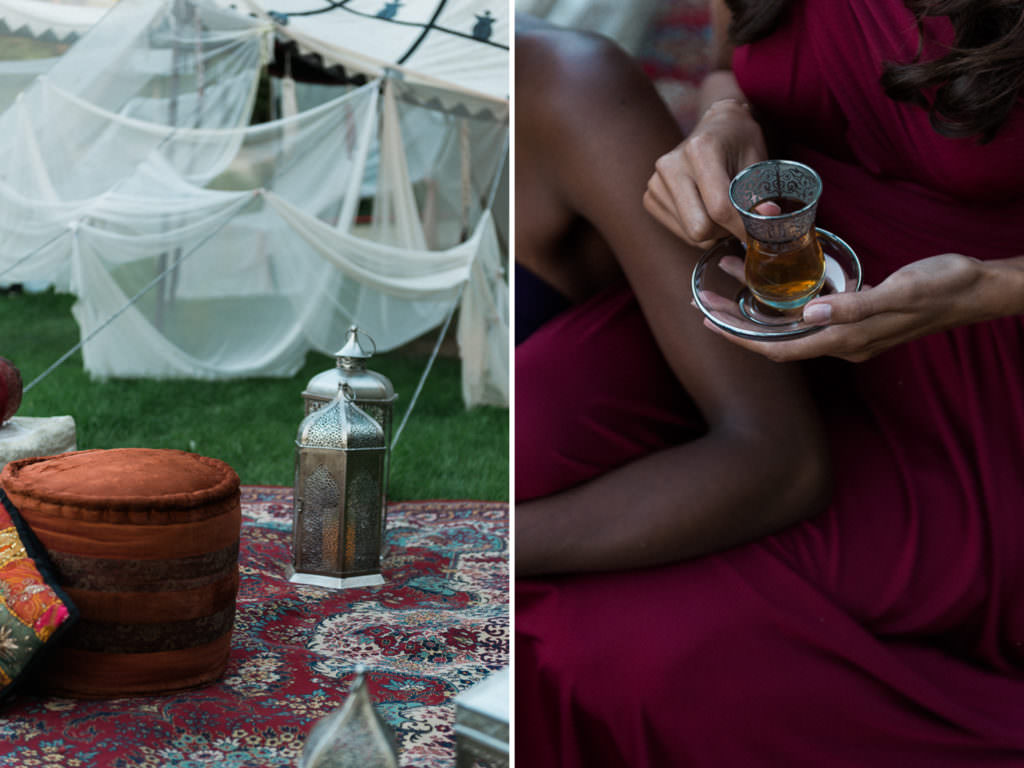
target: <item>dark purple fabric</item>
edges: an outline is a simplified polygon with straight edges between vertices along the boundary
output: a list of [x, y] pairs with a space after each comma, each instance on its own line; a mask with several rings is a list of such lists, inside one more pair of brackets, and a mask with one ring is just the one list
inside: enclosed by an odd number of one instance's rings
[[570, 306], [569, 300], [532, 272], [517, 263], [515, 267], [515, 345], [519, 345], [541, 326]]
[[[630, 572], [519, 581], [516, 592], [516, 762], [536, 767], [617, 766], [1024, 766], [1024, 351], [1024, 321], [1011, 317], [924, 338], [859, 365], [824, 360], [808, 365], [830, 430], [837, 491], [827, 514], [754, 544], [679, 565]], [[950, 251], [990, 260], [1019, 254], [1024, 202], [1018, 179], [1024, 166], [1024, 110], [1018, 109], [1003, 133], [991, 145], [942, 138], [931, 129], [924, 111], [887, 100], [877, 83], [882, 61], [910, 57], [918, 45], [913, 20], [900, 1], [812, 0], [800, 3], [774, 38], [738, 50], [734, 65], [746, 94], [790, 139], [777, 154], [811, 163], [824, 178], [819, 224], [849, 241], [862, 259], [867, 283], [876, 283], [907, 262]], [[627, 418], [605, 430], [589, 422], [611, 367], [663, 366], [651, 343], [615, 337], [616, 352], [588, 357], [593, 369], [572, 371], [574, 381], [587, 382], [599, 393], [535, 402], [534, 376], [577, 347], [572, 313], [516, 362], [516, 498], [578, 482], [591, 473], [655, 448], [656, 424], [678, 422], [679, 392], [649, 390], [641, 378], [607, 396], [614, 402], [646, 402], [640, 439]], [[604, 299], [581, 311], [597, 329], [601, 314], [649, 339], [634, 303]], [[567, 459], [547, 436], [579, 434], [581, 422], [590, 438], [562, 438], [583, 452]], [[926, 27], [936, 40], [948, 39], [949, 29], [941, 20]], [[665, 426], [663, 445], [679, 437], [678, 429]]]
[[575, 485], [665, 445], [696, 436], [703, 429], [699, 414], [667, 365], [645, 323], [633, 293], [625, 288], [610, 291], [559, 315], [538, 329], [516, 349], [516, 401], [515, 416], [516, 498], [521, 501], [545, 495]]

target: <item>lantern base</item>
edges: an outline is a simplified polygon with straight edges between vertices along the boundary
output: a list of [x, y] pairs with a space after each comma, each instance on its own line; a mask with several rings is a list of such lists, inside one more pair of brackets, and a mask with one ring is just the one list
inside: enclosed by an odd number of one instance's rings
[[289, 582], [293, 583], [324, 587], [334, 589], [342, 589], [383, 585], [386, 581], [381, 573], [347, 577], [337, 577], [320, 574], [307, 573], [296, 571], [292, 565], [288, 565], [286, 569], [286, 575]]

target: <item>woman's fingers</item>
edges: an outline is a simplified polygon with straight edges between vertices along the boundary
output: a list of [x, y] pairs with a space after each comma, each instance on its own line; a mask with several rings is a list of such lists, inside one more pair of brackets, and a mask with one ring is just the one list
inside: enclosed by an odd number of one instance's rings
[[[710, 311], [720, 318], [727, 318], [737, 323], [742, 323], [744, 318], [736, 301], [727, 298], [707, 290], [700, 291], [700, 302]], [[695, 302], [692, 303], [696, 306]]]
[[766, 157], [763, 136], [743, 105], [724, 102], [713, 109], [709, 109], [689, 137], [671, 151], [659, 157], [644, 196], [644, 207], [664, 226], [687, 242], [705, 248], [728, 234], [743, 238], [745, 234], [741, 217], [732, 205], [729, 195], [731, 176], [748, 165]]
[[730, 234], [742, 236], [744, 230], [741, 219], [732, 205], [729, 197], [730, 173], [726, 155], [715, 137], [705, 134], [695, 138], [686, 148], [690, 167], [692, 168], [692, 181], [695, 193], [701, 201], [703, 209], [710, 221], [714, 222], [714, 231], [706, 239], [717, 239]]
[[734, 313], [738, 311], [738, 307], [735, 301], [726, 298], [714, 292], [707, 290], [700, 290], [699, 297], [704, 306], [714, 312], [723, 312]]
[[687, 175], [672, 180], [671, 185], [660, 168], [650, 179], [644, 195], [644, 206], [657, 220], [679, 237], [689, 243], [705, 248], [727, 233], [724, 229], [717, 225], [708, 214], [703, 200], [693, 180]]
[[745, 284], [745, 267], [744, 260], [737, 256], [723, 256], [720, 260], [718, 265], [720, 269], [728, 274], [742, 284]]
[[814, 299], [804, 306], [803, 315], [806, 322], [816, 325], [830, 324], [834, 325], [860, 322], [874, 316], [890, 312], [900, 312], [903, 308], [886, 291], [873, 289], [865, 284], [859, 292], [836, 293]]
[[766, 201], [754, 206], [754, 211], [760, 215], [775, 216], [779, 215], [782, 211], [781, 206], [774, 202], [770, 201]]
[[643, 197], [643, 205], [646, 211], [676, 236], [684, 240], [688, 239], [682, 228], [680, 223], [676, 216], [674, 211], [667, 208], [664, 202], [664, 192], [655, 191], [655, 187], [663, 187], [663, 183], [655, 175], [649, 182]]

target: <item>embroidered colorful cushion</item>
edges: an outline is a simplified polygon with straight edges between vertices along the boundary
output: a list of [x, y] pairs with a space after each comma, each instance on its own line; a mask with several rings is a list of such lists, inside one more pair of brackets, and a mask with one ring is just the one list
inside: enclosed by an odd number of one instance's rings
[[5, 493], [0, 488], [0, 699], [6, 698], [44, 653], [47, 646], [55, 641], [77, 618], [77, 610], [58, 584], [45, 551]]

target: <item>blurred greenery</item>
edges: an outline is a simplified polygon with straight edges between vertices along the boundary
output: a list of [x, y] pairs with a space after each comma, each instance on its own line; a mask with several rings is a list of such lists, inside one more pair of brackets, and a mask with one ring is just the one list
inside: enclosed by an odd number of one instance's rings
[[3, 52], [2, 59], [7, 60], [20, 60], [57, 57], [65, 53], [69, 45], [53, 41], [42, 40], [15, 34], [0, 34], [0, 48]]
[[[288, 486], [293, 483], [295, 435], [304, 410], [301, 393], [312, 376], [335, 365], [334, 357], [310, 353], [302, 370], [290, 378], [262, 378], [218, 381], [123, 379], [94, 380], [85, 371], [78, 351], [25, 394], [18, 416], [73, 415], [79, 449], [125, 447], [177, 448], [219, 458], [236, 468], [243, 484]], [[428, 499], [509, 500], [509, 410], [491, 407], [466, 408], [462, 400], [459, 360], [449, 354], [438, 357], [392, 454], [389, 497], [395, 500]], [[19, 367], [25, 387], [79, 341], [79, 331], [71, 314], [72, 296], [48, 292], [0, 294], [0, 354]], [[393, 417], [397, 430], [426, 365], [437, 331], [418, 343], [372, 358], [368, 366], [390, 378], [399, 396]]]

